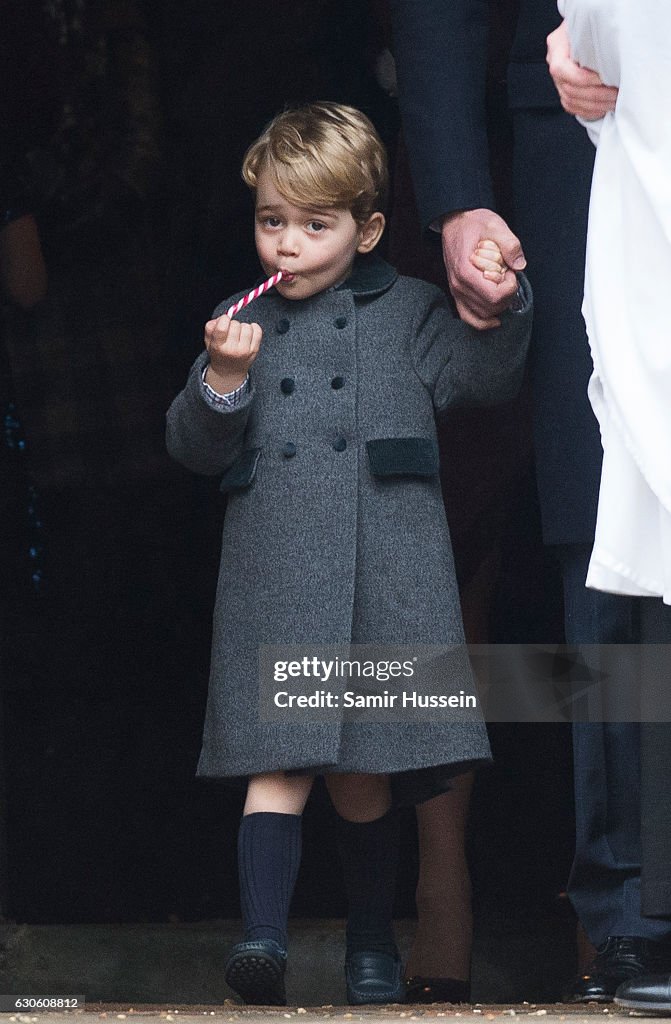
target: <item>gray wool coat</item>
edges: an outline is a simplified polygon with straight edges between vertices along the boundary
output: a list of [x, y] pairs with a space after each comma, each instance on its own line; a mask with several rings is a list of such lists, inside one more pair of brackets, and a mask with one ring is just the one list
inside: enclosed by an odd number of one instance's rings
[[[438, 453], [434, 413], [454, 405], [491, 403], [513, 398], [520, 386], [531, 326], [531, 295], [527, 280], [520, 275], [521, 311], [503, 313], [501, 327], [480, 333], [453, 316], [441, 291], [425, 282], [400, 276], [376, 255], [358, 258], [351, 276], [343, 285], [298, 302], [270, 291], [237, 316], [264, 328], [260, 354], [250, 370], [251, 390], [236, 408], [214, 408], [206, 401], [202, 377], [208, 353], [197, 358], [185, 387], [172, 403], [167, 416], [167, 445], [172, 456], [195, 473], [222, 475], [222, 490], [229, 493], [215, 609], [210, 683], [198, 777], [236, 776], [281, 769], [414, 774], [435, 765], [447, 777], [490, 758], [484, 723], [441, 720], [418, 722], [262, 721], [259, 712], [259, 644], [451, 644], [464, 642], [460, 606], [438, 472]], [[236, 296], [214, 310], [220, 316]]]

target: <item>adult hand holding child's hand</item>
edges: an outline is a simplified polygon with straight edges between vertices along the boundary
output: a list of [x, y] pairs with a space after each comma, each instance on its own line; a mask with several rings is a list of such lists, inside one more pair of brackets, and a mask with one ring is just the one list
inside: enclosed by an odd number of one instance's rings
[[[520, 242], [500, 216], [491, 210], [477, 209], [456, 212], [444, 218], [442, 228], [443, 256], [449, 284], [460, 318], [480, 331], [500, 325], [499, 315], [509, 306], [517, 288], [517, 280], [514, 270], [524, 268], [526, 263]], [[499, 275], [496, 284], [491, 277], [486, 278], [472, 262], [472, 256], [483, 239], [492, 240], [503, 255], [503, 262], [508, 269], [505, 273]]]
[[205, 380], [217, 393], [224, 394], [234, 391], [244, 382], [248, 371], [258, 354], [262, 337], [262, 329], [257, 323], [243, 323], [231, 319], [226, 314], [205, 323], [205, 346], [209, 354], [210, 364], [206, 372]]

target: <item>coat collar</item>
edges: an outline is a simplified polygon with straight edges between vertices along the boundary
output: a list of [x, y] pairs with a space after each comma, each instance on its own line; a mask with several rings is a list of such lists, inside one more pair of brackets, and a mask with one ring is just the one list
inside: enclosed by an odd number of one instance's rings
[[389, 289], [394, 283], [398, 276], [398, 271], [374, 252], [369, 254], [356, 256], [352, 272], [348, 279], [338, 286], [336, 291], [349, 290], [357, 297], [369, 297], [381, 294]]

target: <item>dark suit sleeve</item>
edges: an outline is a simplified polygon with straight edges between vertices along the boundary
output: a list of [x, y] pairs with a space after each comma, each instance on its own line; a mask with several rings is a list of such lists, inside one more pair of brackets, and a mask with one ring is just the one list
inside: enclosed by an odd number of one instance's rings
[[489, 168], [485, 103], [488, 19], [488, 0], [391, 0], [394, 46], [403, 126], [422, 225], [427, 227], [442, 215], [458, 209], [495, 208]]

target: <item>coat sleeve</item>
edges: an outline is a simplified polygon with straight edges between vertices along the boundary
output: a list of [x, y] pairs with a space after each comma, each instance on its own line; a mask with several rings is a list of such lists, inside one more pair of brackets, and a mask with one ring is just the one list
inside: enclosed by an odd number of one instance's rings
[[432, 290], [433, 298], [427, 302], [416, 328], [413, 344], [413, 362], [415, 371], [430, 393], [436, 410], [441, 411], [449, 407], [487, 405], [512, 400], [520, 390], [531, 332], [533, 304], [531, 288], [525, 276], [519, 273], [520, 309], [504, 311], [499, 327], [481, 332], [454, 317], [439, 290]]
[[489, 0], [391, 0], [394, 57], [396, 62], [402, 120], [422, 226], [426, 227], [446, 213], [461, 209], [494, 208], [494, 199], [489, 167], [485, 105]]
[[206, 475], [216, 475], [227, 469], [242, 452], [247, 423], [254, 396], [253, 383], [247, 394], [233, 407], [222, 406], [215, 408], [206, 401], [202, 376], [208, 357], [205, 351], [195, 361], [184, 389], [173, 401], [167, 413], [166, 443], [169, 454], [177, 461], [194, 472]]

